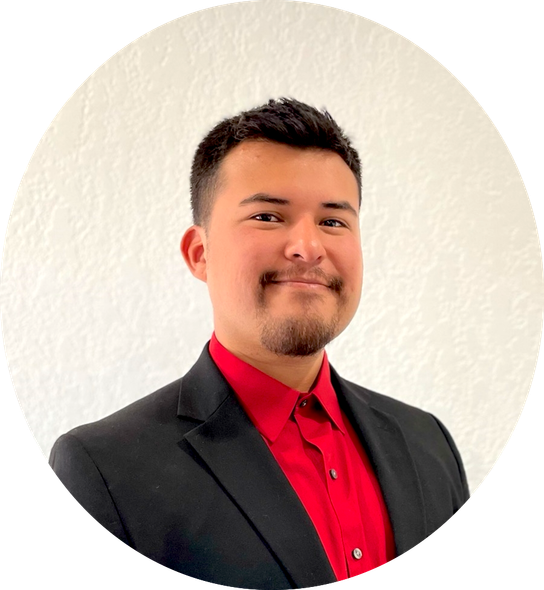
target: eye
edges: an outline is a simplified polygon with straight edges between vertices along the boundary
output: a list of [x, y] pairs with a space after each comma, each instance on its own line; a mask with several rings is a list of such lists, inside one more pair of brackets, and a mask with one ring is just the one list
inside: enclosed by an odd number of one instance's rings
[[251, 219], [252, 219], [269, 223], [276, 222], [280, 222], [281, 220], [275, 215], [268, 213], [262, 213], [252, 216]]
[[347, 227], [347, 226], [344, 222], [337, 219], [327, 219], [322, 222], [322, 225], [326, 225], [324, 226], [329, 227], [338, 228]]

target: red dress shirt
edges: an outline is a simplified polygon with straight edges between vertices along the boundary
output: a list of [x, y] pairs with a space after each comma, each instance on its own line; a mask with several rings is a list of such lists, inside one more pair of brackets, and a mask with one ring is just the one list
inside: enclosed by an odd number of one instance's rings
[[209, 348], [212, 358], [236, 394], [242, 406], [258, 430], [303, 504], [313, 523], [338, 581], [354, 576], [379, 566], [395, 557], [394, 541], [388, 515], [379, 485], [363, 448], [349, 421], [341, 410], [331, 382], [328, 360], [325, 354], [316, 384], [309, 393], [302, 393], [279, 382], [239, 359], [222, 346], [213, 333]]

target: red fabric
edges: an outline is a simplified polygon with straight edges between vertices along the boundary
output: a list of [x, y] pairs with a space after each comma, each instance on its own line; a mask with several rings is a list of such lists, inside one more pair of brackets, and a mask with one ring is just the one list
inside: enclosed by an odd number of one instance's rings
[[[209, 348], [212, 358], [235, 392], [241, 404], [260, 433], [306, 509], [316, 529], [336, 576], [340, 580], [357, 575], [381, 565], [395, 557], [394, 541], [388, 515], [378, 482], [360, 442], [348, 420], [341, 410], [330, 379], [330, 371], [326, 354], [316, 383], [311, 392], [301, 393], [277, 381], [236, 357], [220, 344], [213, 333]], [[357, 548], [362, 554], [359, 560], [354, 557], [353, 551]], [[330, 473], [333, 468], [336, 472], [336, 480]]]

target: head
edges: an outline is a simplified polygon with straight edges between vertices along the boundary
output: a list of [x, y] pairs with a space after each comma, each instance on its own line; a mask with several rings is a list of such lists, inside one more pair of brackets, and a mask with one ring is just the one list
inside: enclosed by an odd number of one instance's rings
[[191, 176], [191, 196], [194, 224], [183, 236], [181, 250], [192, 274], [207, 283], [214, 310], [215, 331], [221, 342], [235, 350], [260, 348], [276, 355], [303, 356], [316, 354], [345, 328], [355, 313], [359, 301], [362, 281], [362, 262], [358, 216], [361, 194], [361, 167], [358, 155], [343, 132], [329, 114], [294, 100], [279, 99], [221, 122], [203, 139], [195, 154]]

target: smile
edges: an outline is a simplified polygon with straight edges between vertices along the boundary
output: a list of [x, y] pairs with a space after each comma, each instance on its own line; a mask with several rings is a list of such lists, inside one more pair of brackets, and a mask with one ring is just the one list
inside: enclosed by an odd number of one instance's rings
[[329, 287], [322, 283], [303, 280], [298, 280], [294, 279], [292, 280], [278, 281], [274, 281], [270, 284], [276, 285], [302, 289], [311, 289], [309, 290], [318, 289], [329, 289]]

